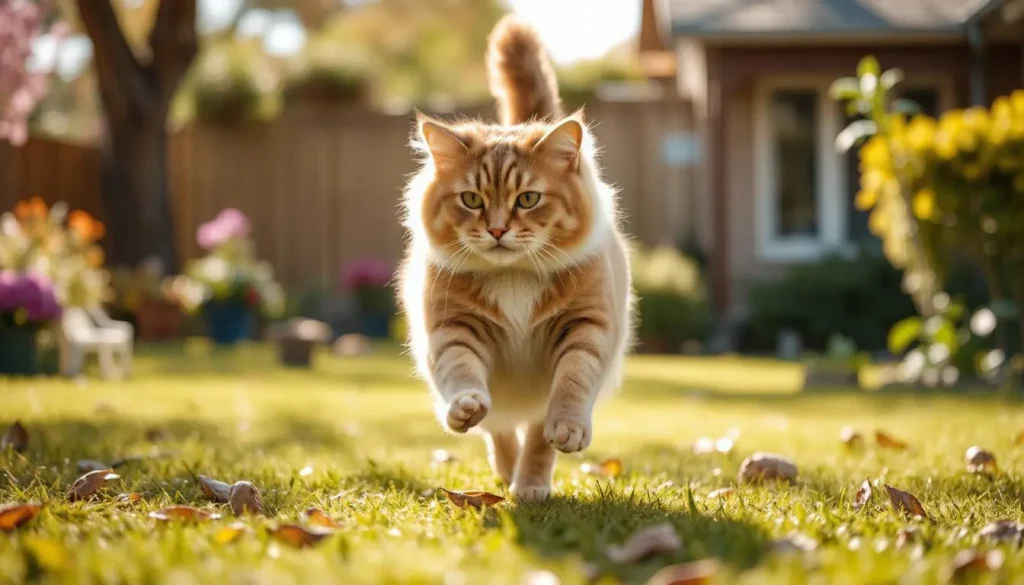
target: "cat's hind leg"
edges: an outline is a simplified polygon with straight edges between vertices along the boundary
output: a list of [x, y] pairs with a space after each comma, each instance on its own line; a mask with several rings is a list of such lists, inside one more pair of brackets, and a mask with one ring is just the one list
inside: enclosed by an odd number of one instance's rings
[[505, 486], [511, 486], [513, 479], [514, 473], [521, 449], [520, 440], [515, 430], [485, 434], [485, 440], [488, 450], [488, 460], [492, 468], [502, 480]]

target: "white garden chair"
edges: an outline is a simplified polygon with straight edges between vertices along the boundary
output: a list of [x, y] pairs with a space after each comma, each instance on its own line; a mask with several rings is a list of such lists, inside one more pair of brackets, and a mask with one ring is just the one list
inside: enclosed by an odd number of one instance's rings
[[81, 373], [86, 355], [95, 352], [99, 361], [101, 375], [105, 378], [125, 377], [130, 374], [133, 351], [134, 330], [130, 323], [112, 320], [101, 308], [88, 310], [80, 308], [69, 308], [64, 311], [60, 324], [60, 367], [62, 375], [73, 376]]

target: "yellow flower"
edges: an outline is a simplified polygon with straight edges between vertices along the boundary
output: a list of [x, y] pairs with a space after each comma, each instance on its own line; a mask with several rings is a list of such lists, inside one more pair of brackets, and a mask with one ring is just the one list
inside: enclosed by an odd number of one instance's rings
[[936, 128], [936, 124], [934, 120], [926, 116], [916, 116], [908, 128], [907, 137], [907, 141], [911, 149], [921, 152], [930, 148], [935, 138]]
[[869, 217], [868, 228], [875, 236], [883, 236], [888, 231], [890, 224], [889, 220], [883, 209], [878, 209], [876, 208]]
[[947, 130], [940, 130], [935, 137], [934, 149], [937, 156], [944, 160], [951, 160], [957, 155], [958, 149], [956, 141], [952, 133]]
[[913, 198], [912, 203], [914, 214], [918, 219], [925, 220], [929, 220], [934, 217], [936, 205], [936, 193], [931, 189], [922, 189], [915, 194]]
[[869, 139], [863, 146], [860, 151], [861, 166], [863, 170], [875, 169], [881, 171], [890, 169], [891, 161], [889, 148], [884, 138], [878, 135]]
[[875, 206], [878, 200], [878, 191], [861, 189], [857, 194], [855, 200], [855, 205], [858, 210], [863, 211], [869, 211]]

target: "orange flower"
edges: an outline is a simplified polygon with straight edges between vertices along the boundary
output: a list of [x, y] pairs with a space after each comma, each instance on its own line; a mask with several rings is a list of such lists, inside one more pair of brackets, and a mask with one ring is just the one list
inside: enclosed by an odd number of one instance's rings
[[101, 239], [105, 234], [105, 226], [100, 222], [92, 218], [86, 211], [76, 210], [70, 213], [68, 220], [68, 227], [86, 241], [93, 241]]
[[14, 212], [17, 218], [23, 222], [31, 220], [40, 220], [45, 218], [48, 213], [48, 207], [41, 198], [36, 196], [26, 201], [22, 201], [16, 204]]
[[93, 245], [87, 250], [85, 255], [87, 263], [90, 267], [97, 268], [101, 268], [104, 263], [104, 252], [99, 246]]

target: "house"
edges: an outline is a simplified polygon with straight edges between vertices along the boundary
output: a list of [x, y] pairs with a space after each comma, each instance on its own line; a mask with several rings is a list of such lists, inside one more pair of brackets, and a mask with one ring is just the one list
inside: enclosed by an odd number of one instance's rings
[[853, 75], [859, 60], [868, 53], [877, 57], [883, 69], [901, 68], [907, 76], [898, 93], [918, 103], [925, 112], [935, 114], [952, 107], [981, 104], [1023, 86], [1024, 0], [644, 0], [639, 43], [641, 62], [649, 78], [673, 87], [691, 103], [703, 154], [697, 184], [700, 218], [696, 238], [709, 253], [719, 311], [728, 316], [743, 313], [746, 281], [780, 273], [789, 264], [816, 259], [868, 236], [866, 216], [852, 205], [859, 179], [857, 153], [838, 154], [832, 141], [848, 121], [844, 108], [830, 99], [827, 90], [835, 78]]

